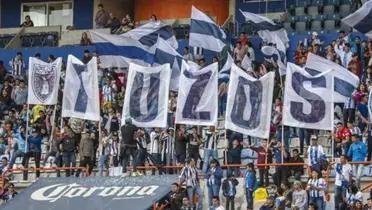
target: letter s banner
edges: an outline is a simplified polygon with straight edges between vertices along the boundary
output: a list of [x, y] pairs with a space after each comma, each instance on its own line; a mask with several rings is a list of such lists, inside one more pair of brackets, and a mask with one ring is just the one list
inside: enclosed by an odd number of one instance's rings
[[217, 124], [218, 95], [217, 97], [218, 90], [218, 64], [214, 63], [200, 70], [194, 69], [185, 62], [183, 60], [178, 93], [176, 116], [176, 124], [183, 124], [195, 125], [212, 126]]
[[144, 67], [136, 64], [130, 63], [129, 67], [128, 80], [123, 109], [122, 125], [126, 124], [124, 119], [131, 118], [133, 124], [142, 127], [166, 127], [167, 121], [168, 100], [168, 96], [171, 73], [170, 66], [169, 64], [153, 67]]
[[329, 130], [333, 130], [333, 117], [334, 108], [333, 103], [334, 99], [333, 92], [333, 77], [332, 70], [313, 76], [302, 68], [292, 63], [288, 63], [287, 69], [284, 98], [283, 115], [283, 123], [288, 126], [314, 129]]
[[275, 72], [269, 72], [258, 80], [249, 75], [237, 66], [234, 63], [231, 68], [230, 81], [237, 81], [229, 83], [227, 103], [226, 113], [225, 128], [251, 136], [262, 138], [268, 138], [270, 133], [271, 104], [272, 104], [274, 82]]

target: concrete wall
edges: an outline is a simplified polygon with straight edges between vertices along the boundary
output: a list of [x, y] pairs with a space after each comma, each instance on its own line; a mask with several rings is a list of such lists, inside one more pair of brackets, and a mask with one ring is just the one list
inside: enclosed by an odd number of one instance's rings
[[166, 0], [136, 0], [134, 6], [135, 16], [135, 20], [141, 21], [149, 19], [152, 14], [154, 14], [160, 19], [175, 19], [190, 18], [191, 14], [191, 9], [192, 5], [196, 6], [199, 9], [211, 16], [216, 16], [217, 22], [222, 25], [227, 18], [229, 14], [229, 0]]

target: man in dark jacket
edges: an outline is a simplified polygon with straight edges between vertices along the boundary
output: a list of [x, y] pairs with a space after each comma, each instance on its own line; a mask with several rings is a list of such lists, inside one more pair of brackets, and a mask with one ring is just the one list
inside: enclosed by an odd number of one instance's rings
[[[60, 150], [62, 155], [63, 166], [66, 167], [76, 167], [76, 144], [74, 136], [72, 131], [70, 127], [69, 126], [65, 126], [64, 128], [63, 135], [59, 143]], [[66, 177], [70, 177], [69, 176], [74, 174], [74, 170], [71, 171], [71, 174], [69, 169], [66, 169]]]
[[171, 192], [169, 193], [167, 202], [168, 202], [170, 206], [170, 210], [178, 210], [181, 208], [182, 204], [182, 200], [186, 195], [185, 191], [177, 184], [179, 183], [173, 183], [171, 186]]
[[[303, 165], [298, 165], [300, 166], [294, 166], [290, 167], [291, 174], [293, 175], [295, 179], [300, 181], [301, 180], [301, 176], [304, 174], [304, 170]], [[299, 152], [298, 149], [294, 149], [292, 153], [293, 155], [294, 156], [290, 157], [290, 163], [304, 163], [304, 160], [299, 156]]]
[[235, 210], [235, 196], [237, 192], [236, 187], [238, 185], [238, 181], [233, 174], [229, 174], [227, 179], [224, 180], [222, 184], [223, 195], [226, 197], [226, 210]]
[[127, 170], [127, 166], [131, 155], [133, 161], [136, 156], [137, 146], [136, 136], [135, 135], [138, 129], [135, 125], [132, 124], [132, 120], [129, 118], [125, 120], [125, 125], [121, 127], [121, 133], [122, 137], [120, 145], [120, 155], [121, 155], [123, 170], [122, 168], [123, 176], [126, 176]]
[[[35, 161], [36, 168], [40, 168], [41, 150], [42, 137], [39, 132], [36, 128], [34, 128], [32, 129], [32, 133], [28, 138], [28, 148], [25, 156], [23, 160], [23, 164], [22, 164], [25, 168], [29, 168], [28, 167], [29, 158], [33, 157]], [[23, 179], [26, 180], [28, 179], [28, 172], [26, 169], [23, 174]], [[40, 172], [38, 169], [36, 172], [36, 177], [38, 177], [40, 176]]]
[[[228, 160], [227, 158], [228, 164], [241, 164], [241, 153], [243, 148], [242, 147], [237, 139], [235, 139], [232, 144], [232, 148], [228, 149]], [[232, 169], [230, 167], [228, 170], [228, 175], [229, 175], [233, 174], [235, 177], [239, 177], [240, 173], [240, 167], [236, 167]]]
[[[86, 128], [85, 128], [81, 136], [81, 140], [79, 146], [80, 166], [81, 167], [86, 167], [84, 168], [88, 169], [88, 173], [89, 175], [92, 171], [93, 165], [93, 159], [95, 155], [94, 148], [94, 144], [95, 136], [94, 132], [92, 132]], [[81, 170], [78, 170], [77, 174], [76, 172], [76, 177], [79, 177], [80, 173]]]

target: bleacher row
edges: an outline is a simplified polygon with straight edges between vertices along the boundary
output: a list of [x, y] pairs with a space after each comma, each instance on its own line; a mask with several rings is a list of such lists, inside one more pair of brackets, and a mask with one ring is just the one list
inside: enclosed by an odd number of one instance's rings
[[331, 32], [338, 30], [350, 31], [351, 29], [349, 26], [342, 24], [340, 20], [345, 17], [351, 13], [351, 4], [349, 0], [303, 0], [301, 1], [297, 1], [295, 5], [290, 5], [288, 12], [288, 17], [283, 23], [284, 28], [289, 32], [295, 31], [301, 33], [308, 31], [308, 30], [322, 32], [320, 31]]
[[[48, 32], [30, 33], [26, 33], [20, 36], [21, 42], [21, 46], [24, 47], [54, 47], [58, 46], [59, 37], [58, 32], [51, 31], [53, 32]], [[0, 48], [5, 48], [8, 44], [16, 35], [17, 34], [1, 34], [0, 37]]]
[[39, 33], [29, 33], [21, 35], [22, 47], [53, 47], [58, 46], [58, 41], [59, 39], [58, 32], [41, 32]]

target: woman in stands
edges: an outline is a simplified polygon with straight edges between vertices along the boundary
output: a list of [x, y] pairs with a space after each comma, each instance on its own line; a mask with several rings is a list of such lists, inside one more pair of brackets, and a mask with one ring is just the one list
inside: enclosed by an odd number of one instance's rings
[[29, 15], [26, 15], [25, 17], [25, 21], [19, 26], [21, 27], [33, 27], [34, 25], [34, 24]]
[[83, 32], [81, 37], [80, 44], [81, 45], [83, 46], [92, 45], [92, 41], [91, 40], [88, 36], [87, 32]]

